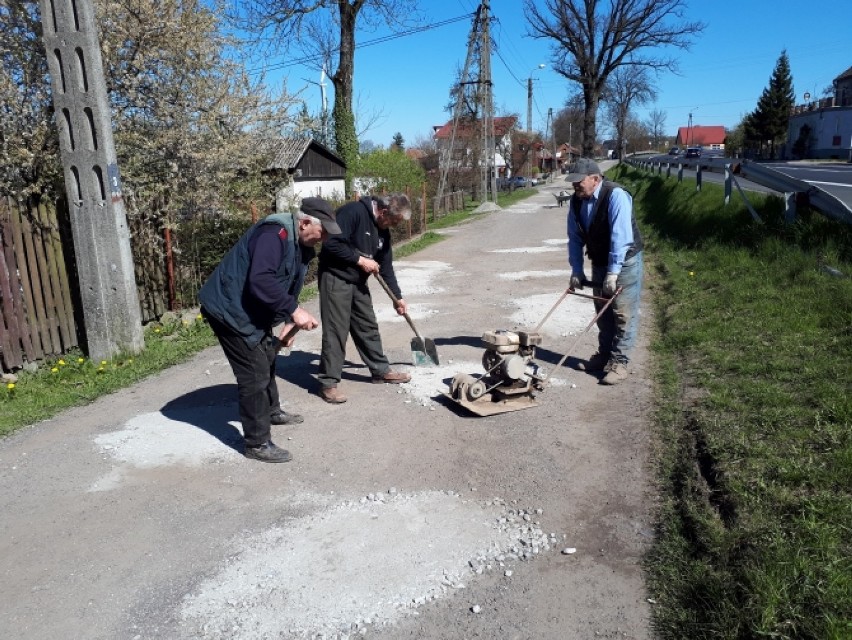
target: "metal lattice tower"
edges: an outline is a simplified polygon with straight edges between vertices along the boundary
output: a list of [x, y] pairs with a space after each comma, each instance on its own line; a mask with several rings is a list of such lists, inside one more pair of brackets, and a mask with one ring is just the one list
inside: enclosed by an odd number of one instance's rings
[[109, 107], [92, 0], [40, 0], [42, 28], [50, 75], [75, 251], [89, 355], [94, 360], [108, 359], [120, 352], [137, 353], [144, 347], [140, 310], [130, 240], [112, 131]]
[[490, 35], [489, 0], [482, 0], [474, 17], [468, 40], [468, 47], [465, 63], [455, 93], [455, 99], [449, 144], [442, 149], [440, 163], [440, 177], [437, 193], [438, 201], [444, 195], [450, 170], [456, 165], [461, 166], [462, 161], [456, 162], [456, 143], [463, 112], [470, 109], [466, 99], [470, 96], [465, 87], [474, 84], [473, 101], [473, 113], [478, 135], [467, 136], [465, 143], [469, 145], [475, 141], [478, 147], [470, 150], [479, 171], [479, 181], [483, 201], [488, 201], [489, 193], [496, 202], [496, 175], [493, 106], [493, 96], [490, 65]]

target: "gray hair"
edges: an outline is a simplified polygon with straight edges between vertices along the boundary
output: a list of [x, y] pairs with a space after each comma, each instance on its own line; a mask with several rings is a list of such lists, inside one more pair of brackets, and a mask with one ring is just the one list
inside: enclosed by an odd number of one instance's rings
[[407, 195], [403, 193], [394, 193], [384, 196], [376, 196], [375, 198], [381, 209], [387, 209], [390, 216], [395, 218], [400, 217], [405, 220], [410, 220], [412, 214], [410, 201]]
[[305, 213], [300, 210], [296, 210], [298, 211], [292, 213], [293, 217], [296, 221], [306, 220], [311, 222], [313, 224], [318, 225], [322, 224], [321, 220], [315, 217]]

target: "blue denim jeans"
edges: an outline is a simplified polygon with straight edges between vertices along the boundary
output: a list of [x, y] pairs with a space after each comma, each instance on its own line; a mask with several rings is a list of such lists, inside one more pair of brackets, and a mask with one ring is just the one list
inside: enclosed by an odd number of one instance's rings
[[[599, 333], [599, 353], [609, 354], [611, 359], [626, 364], [629, 360], [629, 355], [635, 344], [638, 331], [641, 293], [643, 281], [643, 252], [640, 251], [624, 263], [616, 284], [624, 289], [597, 322]], [[601, 282], [606, 278], [607, 267], [592, 267], [592, 281]], [[605, 304], [595, 300], [596, 312]], [[601, 290], [595, 290], [595, 295], [602, 295]]]

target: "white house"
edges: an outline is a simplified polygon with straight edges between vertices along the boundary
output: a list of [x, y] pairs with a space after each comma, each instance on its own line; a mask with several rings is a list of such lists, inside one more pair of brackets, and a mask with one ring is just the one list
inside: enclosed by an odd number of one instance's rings
[[783, 151], [786, 158], [816, 158], [849, 160], [852, 156], [852, 66], [833, 80], [834, 96], [817, 100], [794, 107], [789, 120], [787, 138]]

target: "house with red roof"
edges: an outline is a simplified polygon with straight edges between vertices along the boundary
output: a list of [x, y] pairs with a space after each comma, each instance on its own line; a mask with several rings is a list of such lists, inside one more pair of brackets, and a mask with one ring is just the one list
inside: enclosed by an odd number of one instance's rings
[[[480, 148], [481, 131], [480, 126], [481, 120], [459, 120], [456, 127], [454, 143], [454, 164], [460, 168], [469, 168], [473, 166], [472, 150]], [[511, 160], [512, 146], [512, 134], [516, 127], [518, 120], [517, 116], [494, 117], [495, 163], [498, 175], [503, 175], [507, 167], [507, 157]], [[449, 146], [453, 137], [453, 121], [451, 120], [444, 124], [433, 127], [435, 139], [440, 150], [444, 150]]]
[[727, 133], [724, 126], [712, 126], [692, 125], [694, 126], [679, 127], [675, 142], [676, 145], [686, 147], [695, 147], [700, 146], [706, 149], [724, 150]]

